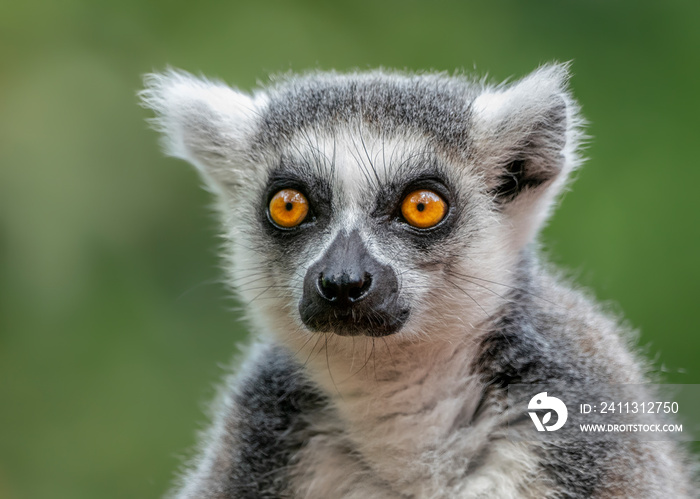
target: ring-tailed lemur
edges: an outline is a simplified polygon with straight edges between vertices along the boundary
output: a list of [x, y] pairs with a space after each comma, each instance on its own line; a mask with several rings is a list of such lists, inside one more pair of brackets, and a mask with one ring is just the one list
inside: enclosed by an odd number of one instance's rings
[[377, 71], [345, 74], [323, 72], [283, 77], [251, 95], [176, 70], [147, 76], [142, 103], [153, 110], [168, 153], [195, 164], [219, 203], [230, 283], [245, 304], [256, 339], [243, 364], [228, 382], [197, 460], [181, 479], [176, 498], [482, 498], [687, 497], [695, 494], [691, 468], [683, 451], [670, 442], [569, 443], [523, 442], [506, 438], [505, 426], [514, 424], [504, 403], [506, 386], [513, 383], [563, 382], [571, 393], [585, 393], [593, 384], [645, 382], [645, 367], [630, 348], [629, 332], [580, 292], [549, 272], [538, 260], [536, 237], [572, 170], [580, 163], [577, 149], [582, 138], [580, 110], [567, 89], [567, 65], [547, 65], [513, 84], [496, 86], [458, 76]]

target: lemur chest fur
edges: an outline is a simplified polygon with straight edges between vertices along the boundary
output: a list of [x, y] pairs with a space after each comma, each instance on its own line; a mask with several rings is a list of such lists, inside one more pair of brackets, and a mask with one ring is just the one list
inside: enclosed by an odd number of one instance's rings
[[[328, 408], [309, 420], [309, 439], [294, 457], [290, 488], [301, 497], [424, 497], [509, 497], [528, 497], [522, 490], [525, 483], [532, 482], [536, 459], [534, 450], [526, 446], [491, 441], [492, 431], [504, 422], [483, 404], [485, 395], [483, 381], [470, 372], [473, 359], [468, 358], [469, 350], [465, 344], [445, 345], [442, 351], [410, 351], [392, 352], [384, 346], [376, 345], [371, 369], [354, 366], [354, 376], [350, 379], [339, 377], [338, 368], [332, 379], [324, 366], [307, 365], [310, 371], [319, 370], [319, 381], [329, 395]], [[374, 367], [374, 362], [381, 362], [385, 368]]]
[[[313, 435], [295, 459], [298, 472], [292, 482], [300, 497], [323, 497], [328, 494], [344, 497], [466, 497], [544, 497], [553, 480], [538, 465], [537, 446], [510, 442], [505, 437], [506, 416], [498, 405], [504, 403], [488, 389], [489, 378], [480, 373], [478, 356], [485, 338], [500, 334], [490, 320], [480, 320], [480, 328], [453, 323], [442, 326], [463, 330], [461, 341], [446, 341], [427, 346], [420, 343], [399, 346], [375, 339], [364, 346], [359, 340], [353, 352], [329, 363], [322, 350], [305, 361], [305, 372], [327, 394], [330, 411], [321, 413], [311, 424]], [[504, 312], [490, 310], [494, 317]]]

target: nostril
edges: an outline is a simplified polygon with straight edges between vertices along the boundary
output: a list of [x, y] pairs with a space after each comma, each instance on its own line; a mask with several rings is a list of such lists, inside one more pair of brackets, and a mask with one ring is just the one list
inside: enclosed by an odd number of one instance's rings
[[320, 295], [324, 298], [329, 301], [334, 301], [339, 297], [340, 288], [337, 283], [329, 279], [322, 274], [321, 273], [317, 282], [317, 288]]
[[361, 277], [356, 276], [352, 277], [346, 274], [339, 276], [332, 275], [329, 277], [321, 273], [316, 283], [317, 290], [320, 296], [325, 300], [329, 302], [334, 302], [339, 306], [347, 306], [364, 298], [367, 294], [371, 286], [372, 282], [370, 274], [366, 273]]
[[362, 278], [356, 281], [348, 283], [349, 288], [348, 291], [348, 298], [352, 301], [356, 301], [364, 297], [364, 296], [368, 291], [371, 285], [371, 276], [366, 273]]

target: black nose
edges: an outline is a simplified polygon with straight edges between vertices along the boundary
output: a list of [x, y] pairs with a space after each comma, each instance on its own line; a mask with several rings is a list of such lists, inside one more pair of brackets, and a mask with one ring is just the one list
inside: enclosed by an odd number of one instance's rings
[[317, 290], [321, 297], [329, 302], [332, 302], [338, 305], [347, 305], [361, 300], [367, 295], [372, 283], [372, 279], [370, 274], [366, 272], [363, 274], [351, 274], [343, 273], [339, 275], [328, 275], [320, 274], [317, 283]]
[[299, 302], [300, 318], [310, 331], [333, 333], [343, 336], [364, 335], [378, 337], [397, 332], [408, 318], [410, 311], [400, 297], [398, 278], [392, 267], [379, 261], [372, 254], [358, 231], [339, 233], [320, 257], [307, 269], [303, 286], [303, 294]]

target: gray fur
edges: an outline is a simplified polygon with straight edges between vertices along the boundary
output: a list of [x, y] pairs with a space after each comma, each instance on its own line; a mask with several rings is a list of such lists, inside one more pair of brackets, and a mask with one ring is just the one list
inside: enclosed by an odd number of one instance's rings
[[[628, 330], [538, 261], [536, 237], [572, 170], [578, 166], [582, 119], [567, 86], [568, 66], [551, 64], [512, 84], [496, 86], [461, 76], [374, 71], [365, 73], [314, 73], [281, 77], [252, 95], [177, 71], [147, 77], [142, 99], [153, 110], [168, 153], [193, 163], [216, 195], [224, 231], [226, 265], [231, 286], [248, 306], [248, 318], [258, 338], [247, 361], [227, 384], [201, 452], [173, 494], [179, 498], [326, 497], [360, 498], [543, 497], [692, 497], [695, 493], [692, 462], [682, 449], [669, 442], [572, 444], [517, 442], [506, 439], [505, 428], [531, 423], [516, 419], [503, 404], [509, 383], [551, 383], [580, 395], [606, 383], [642, 383], [648, 380], [644, 363], [635, 356]], [[318, 311], [327, 305], [313, 293], [321, 269], [363, 268], [374, 269], [368, 293], [376, 293], [346, 316]], [[421, 231], [408, 225], [398, 209], [404, 196], [415, 188], [430, 188], [447, 200], [447, 214], [437, 226]], [[312, 209], [300, 226], [285, 231], [271, 223], [266, 207], [275, 191], [290, 187], [304, 192]]]
[[[592, 391], [620, 383], [641, 383], [648, 380], [643, 373], [644, 362], [621, 350], [631, 341], [630, 332], [622, 331], [623, 337], [604, 334], [606, 329], [617, 327], [599, 314], [599, 310], [580, 296], [573, 295], [550, 277], [535, 277], [541, 274], [534, 263], [523, 262], [516, 288], [509, 293], [510, 303], [503, 308], [494, 322], [493, 332], [483, 338], [475, 367], [489, 387], [489, 396], [498, 398], [510, 383], [545, 384], [552, 387], [561, 386], [563, 393], [587, 394], [594, 400], [612, 399], [609, 393], [598, 391], [594, 396]], [[683, 497], [692, 495], [693, 491], [684, 470], [694, 466], [684, 449], [668, 442], [624, 442], [612, 440], [604, 442], [568, 442], [564, 445], [547, 444], [540, 464], [551, 475], [561, 497], [662, 497], [671, 492]], [[620, 461], [630, 468], [620, 472]], [[674, 463], [664, 460], [671, 454], [675, 457]], [[573, 315], [568, 306], [577, 311]], [[611, 473], [617, 473], [613, 481]]]
[[[199, 497], [274, 498], [289, 496], [288, 485], [284, 470], [293, 458], [294, 454], [302, 448], [310, 430], [309, 420], [325, 406], [324, 397], [305, 378], [287, 351], [275, 346], [265, 346], [261, 350], [259, 359], [240, 380], [228, 404], [230, 408], [219, 423], [216, 439], [225, 442], [225, 447], [213, 456], [213, 462], [208, 466], [204, 475], [197, 477], [195, 490], [187, 494]], [[186, 484], [188, 488], [192, 489], [192, 484]]]

